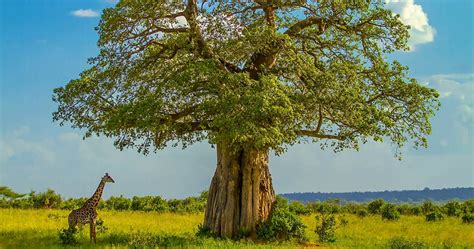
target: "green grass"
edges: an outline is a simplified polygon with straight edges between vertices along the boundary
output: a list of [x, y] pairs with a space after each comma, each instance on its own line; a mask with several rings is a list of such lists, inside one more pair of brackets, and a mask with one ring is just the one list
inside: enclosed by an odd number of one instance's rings
[[[303, 220], [307, 227], [308, 244], [302, 245], [290, 242], [282, 244], [265, 244], [246, 241], [237, 241], [210, 239], [199, 239], [194, 236], [198, 225], [203, 221], [203, 214], [174, 214], [170, 213], [101, 211], [98, 216], [103, 219], [109, 230], [105, 233], [97, 233], [97, 245], [89, 243], [89, 227], [84, 227], [78, 235], [80, 248], [90, 248], [96, 246], [112, 248], [126, 248], [131, 245], [144, 245], [148, 241], [152, 240], [154, 244], [191, 248], [195, 247], [216, 248], [271, 248], [306, 247], [319, 246], [333, 248], [386, 248], [390, 239], [400, 237], [415, 241], [420, 241], [433, 248], [442, 248], [446, 245], [456, 248], [474, 248], [474, 225], [461, 224], [461, 218], [448, 218], [439, 222], [426, 222], [424, 216], [403, 216], [399, 221], [384, 221], [378, 216], [372, 216], [361, 218], [350, 215], [346, 215], [349, 222], [344, 226], [339, 226], [337, 230], [337, 241], [332, 244], [322, 244], [318, 243], [314, 230], [316, 223], [314, 216], [302, 216]], [[67, 227], [67, 219], [68, 211], [60, 210], [34, 210], [0, 209], [0, 248], [62, 248], [57, 234], [60, 229]]]

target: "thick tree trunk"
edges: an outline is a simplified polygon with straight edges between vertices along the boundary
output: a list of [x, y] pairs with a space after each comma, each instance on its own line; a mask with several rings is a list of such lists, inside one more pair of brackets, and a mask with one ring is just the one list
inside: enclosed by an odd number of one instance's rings
[[205, 214], [205, 218], [204, 225], [209, 228], [218, 236], [223, 237], [234, 237], [242, 233], [248, 233], [255, 236], [256, 223], [266, 220], [270, 212], [275, 199], [274, 189], [273, 191], [271, 176], [269, 170], [268, 158], [269, 150], [242, 149], [237, 152], [232, 152], [229, 147], [224, 144], [217, 144], [217, 167], [210, 186], [207, 206]]

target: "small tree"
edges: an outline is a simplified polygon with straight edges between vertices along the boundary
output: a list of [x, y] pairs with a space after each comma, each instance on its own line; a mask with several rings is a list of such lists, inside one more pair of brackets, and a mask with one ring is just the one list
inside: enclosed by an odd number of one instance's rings
[[398, 211], [396, 206], [392, 204], [388, 203], [387, 203], [383, 205], [380, 212], [383, 220], [396, 220], [400, 219], [400, 214]]
[[451, 216], [458, 216], [462, 214], [462, 204], [457, 201], [448, 201], [443, 207], [446, 214], [446, 215]]
[[439, 221], [443, 220], [444, 219], [444, 215], [438, 210], [434, 211], [433, 211], [427, 214], [426, 215], [425, 217], [426, 221], [430, 222]]
[[336, 219], [334, 214], [323, 214], [320, 219], [320, 216], [317, 216], [316, 219], [318, 223], [316, 227], [315, 232], [318, 236], [320, 242], [324, 243], [331, 242], [335, 242], [336, 240], [336, 233], [335, 235], [336, 227]]
[[385, 203], [386, 202], [382, 199], [378, 199], [369, 203], [367, 208], [369, 213], [372, 214], [379, 214], [382, 208], [382, 207]]

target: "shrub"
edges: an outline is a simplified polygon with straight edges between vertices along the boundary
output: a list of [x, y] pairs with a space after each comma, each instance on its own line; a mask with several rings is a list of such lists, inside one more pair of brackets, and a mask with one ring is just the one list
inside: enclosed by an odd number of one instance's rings
[[281, 197], [277, 196], [276, 202], [269, 217], [266, 222], [262, 223], [257, 226], [257, 238], [265, 240], [278, 240], [278, 241], [295, 239], [301, 241], [306, 240], [305, 235], [305, 226], [302, 221], [301, 218], [294, 213], [290, 211], [287, 201]]
[[425, 201], [422, 205], [421, 210], [422, 208], [422, 213], [426, 215], [427, 214], [435, 211], [436, 210], [436, 206], [430, 201]]
[[428, 248], [428, 246], [425, 242], [421, 241], [411, 240], [401, 237], [397, 237], [390, 239], [388, 243], [388, 248], [393, 249], [421, 249]]
[[362, 218], [367, 216], [368, 215], [368, 211], [365, 209], [361, 209], [359, 210], [358, 210], [356, 214], [358, 214], [356, 215]]
[[425, 218], [426, 216], [426, 221], [430, 222], [443, 220], [444, 219], [444, 215], [439, 211], [437, 210], [432, 212], [431, 212], [426, 215]]
[[466, 224], [474, 223], [474, 213], [467, 213], [463, 215], [462, 218], [462, 222]]
[[382, 206], [386, 203], [385, 202], [383, 199], [378, 199], [369, 203], [367, 208], [369, 213], [372, 214], [379, 214], [381, 211]]
[[311, 209], [306, 206], [302, 203], [298, 201], [294, 201], [290, 203], [289, 207], [290, 211], [295, 213], [298, 215], [307, 215], [311, 214]]
[[381, 216], [383, 220], [397, 220], [400, 218], [400, 214], [397, 209], [395, 205], [388, 203], [386, 204], [384, 204], [380, 212], [381, 212]]
[[198, 229], [196, 233], [196, 236], [199, 237], [207, 238], [212, 237], [216, 237], [215, 235], [209, 227], [202, 225], [204, 224], [199, 224], [198, 227]]
[[470, 200], [465, 201], [462, 206], [462, 211], [465, 213], [472, 213], [470, 214], [474, 213], [474, 199], [470, 199]]
[[73, 228], [63, 229], [59, 230], [58, 234], [61, 244], [66, 245], [72, 245], [77, 243], [77, 240], [75, 236], [77, 234], [77, 230], [75, 227], [71, 227]]
[[325, 243], [331, 243], [336, 241], [335, 230], [336, 232], [336, 220], [334, 215], [332, 214], [328, 214], [330, 215], [322, 215], [322, 217], [316, 216], [316, 220], [318, 221], [315, 231], [318, 237], [320, 242]]
[[100, 233], [106, 233], [108, 231], [108, 227], [106, 225], [105, 227], [104, 221], [100, 218], [96, 220], [96, 231]]
[[419, 206], [413, 206], [412, 208], [411, 206], [410, 213], [413, 215], [421, 215], [422, 213], [422, 208]]
[[63, 201], [61, 205], [61, 209], [65, 209], [70, 210], [77, 209], [83, 206], [84, 204], [87, 200], [87, 198], [70, 198], [70, 199]]
[[411, 215], [412, 213], [412, 209], [410, 205], [406, 204], [400, 204], [402, 205], [398, 205], [397, 210], [401, 215]]
[[460, 203], [456, 201], [448, 201], [443, 207], [445, 212], [447, 216], [459, 216], [462, 212], [462, 207], [461, 203]]
[[45, 192], [37, 194], [34, 192], [30, 192], [30, 197], [35, 208], [59, 208], [61, 203], [62, 199], [60, 195], [55, 193], [55, 191], [51, 189], [49, 189]]
[[105, 202], [107, 209], [112, 210], [127, 210], [130, 208], [131, 204], [131, 203], [130, 199], [126, 198], [121, 195], [120, 197], [115, 197], [113, 196], [111, 197]]
[[343, 215], [340, 217], [340, 224], [341, 226], [345, 226], [348, 225], [349, 221], [346, 217], [347, 216]]

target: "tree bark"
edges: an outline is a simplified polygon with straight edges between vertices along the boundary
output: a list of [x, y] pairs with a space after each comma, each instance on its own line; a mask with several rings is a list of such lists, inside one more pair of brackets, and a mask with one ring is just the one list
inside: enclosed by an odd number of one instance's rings
[[269, 167], [268, 158], [269, 151], [243, 148], [234, 153], [226, 144], [222, 143], [217, 145], [217, 167], [210, 186], [206, 211], [205, 216], [204, 226], [210, 228], [213, 233], [220, 237], [234, 237], [242, 234], [246, 234], [254, 236], [256, 231], [256, 226], [259, 221], [265, 221], [268, 217], [275, 199]]

